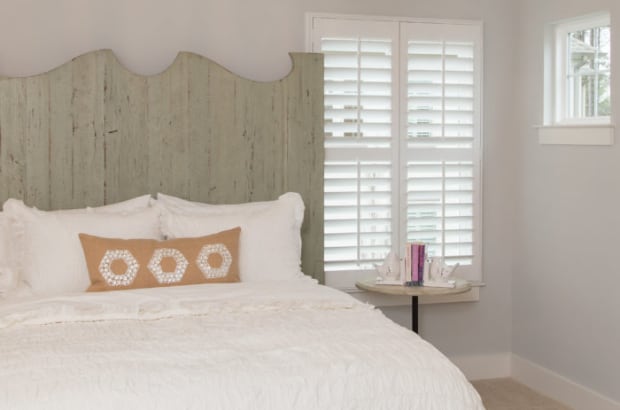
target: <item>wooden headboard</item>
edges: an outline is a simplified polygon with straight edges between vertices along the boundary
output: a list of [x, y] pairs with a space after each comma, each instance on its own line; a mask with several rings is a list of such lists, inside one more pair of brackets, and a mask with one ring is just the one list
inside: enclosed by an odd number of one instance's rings
[[323, 59], [321, 54], [291, 53], [294, 67], [287, 77], [275, 82], [255, 82], [236, 76], [219, 65], [199, 55], [182, 52], [165, 72], [154, 76], [137, 75], [125, 69], [110, 50], [102, 50], [85, 54], [45, 74], [24, 78], [0, 78], [0, 201], [11, 197], [23, 199], [26, 203], [44, 209], [72, 208], [112, 203], [146, 193], [162, 192], [192, 200], [214, 203], [233, 203], [274, 199], [286, 191], [300, 192], [307, 206], [303, 231], [303, 272], [323, 281]]

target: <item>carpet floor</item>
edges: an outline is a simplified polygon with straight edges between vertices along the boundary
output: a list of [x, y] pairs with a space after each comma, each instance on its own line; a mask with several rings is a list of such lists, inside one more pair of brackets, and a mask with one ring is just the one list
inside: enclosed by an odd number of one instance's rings
[[479, 393], [487, 410], [572, 410], [572, 409], [552, 399], [542, 395], [534, 390], [509, 378], [498, 379], [480, 380], [472, 382], [472, 383]]

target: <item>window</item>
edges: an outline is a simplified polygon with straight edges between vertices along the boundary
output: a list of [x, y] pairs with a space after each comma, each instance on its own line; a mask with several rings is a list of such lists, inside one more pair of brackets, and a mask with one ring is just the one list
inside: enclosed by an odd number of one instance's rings
[[556, 25], [556, 103], [555, 122], [583, 123], [588, 121], [609, 122], [611, 111], [610, 64], [611, 60], [610, 27], [609, 15], [584, 18], [566, 23], [560, 23]]
[[460, 263], [459, 274], [475, 280], [480, 280], [481, 220], [480, 192], [481, 126], [481, 25], [473, 22], [453, 23], [421, 21], [373, 20], [352, 17], [310, 16], [311, 50], [325, 54], [325, 268], [328, 283], [346, 286], [361, 272], [371, 270], [391, 249], [400, 255], [407, 241], [425, 241], [431, 256], [443, 256], [447, 263]]
[[611, 86], [611, 29], [609, 13], [586, 16], [553, 24], [548, 28], [545, 64], [546, 77], [544, 126], [539, 128], [539, 139], [542, 144], [609, 145], [613, 144], [613, 128], [611, 124], [612, 103]]

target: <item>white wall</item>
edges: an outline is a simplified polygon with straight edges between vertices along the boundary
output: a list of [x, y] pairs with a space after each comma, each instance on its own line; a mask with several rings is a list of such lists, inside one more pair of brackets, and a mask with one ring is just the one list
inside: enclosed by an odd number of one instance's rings
[[[521, 0], [519, 60], [520, 64], [517, 77], [518, 115], [518, 200], [516, 224], [518, 237], [513, 276], [513, 352], [620, 402], [620, 298], [617, 292], [620, 275], [619, 255], [620, 239], [620, 142], [610, 147], [548, 146], [538, 145], [534, 125], [543, 123], [543, 41], [545, 24], [559, 20], [603, 10], [611, 10], [612, 16], [613, 102], [613, 118], [617, 125], [620, 118], [620, 31], [620, 0], [569, 0]], [[620, 140], [620, 131], [616, 128], [616, 141]]]
[[[305, 51], [305, 11], [402, 16], [483, 20], [485, 25], [484, 94], [484, 208], [484, 236], [483, 275], [487, 286], [481, 290], [481, 301], [476, 303], [421, 307], [420, 327], [422, 335], [450, 356], [511, 351], [511, 272], [513, 241], [514, 187], [514, 124], [512, 98], [515, 57], [511, 46], [515, 30], [513, 2], [509, 0], [339, 0], [219, 0], [98, 0], [26, 0], [14, 1], [2, 0], [0, 6], [0, 75], [30, 75], [50, 69], [80, 54], [94, 49], [112, 48], [127, 67], [139, 73], [152, 74], [167, 68], [178, 50], [189, 50], [209, 57], [235, 72], [252, 79], [265, 80], [279, 78], [289, 71], [290, 64], [287, 51]], [[408, 307], [385, 310], [398, 321], [409, 324]]]

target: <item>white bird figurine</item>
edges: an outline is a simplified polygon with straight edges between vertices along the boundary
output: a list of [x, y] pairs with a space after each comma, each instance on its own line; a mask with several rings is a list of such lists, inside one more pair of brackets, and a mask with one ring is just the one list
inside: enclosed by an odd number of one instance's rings
[[444, 265], [441, 271], [441, 277], [445, 280], [446, 280], [452, 277], [452, 276], [456, 270], [460, 265], [459, 263], [455, 263], [457, 264], [451, 266], [444, 264]]
[[384, 280], [400, 280], [400, 262], [397, 256], [391, 250], [386, 257], [381, 265], [375, 264], [376, 269], [380, 276]]

